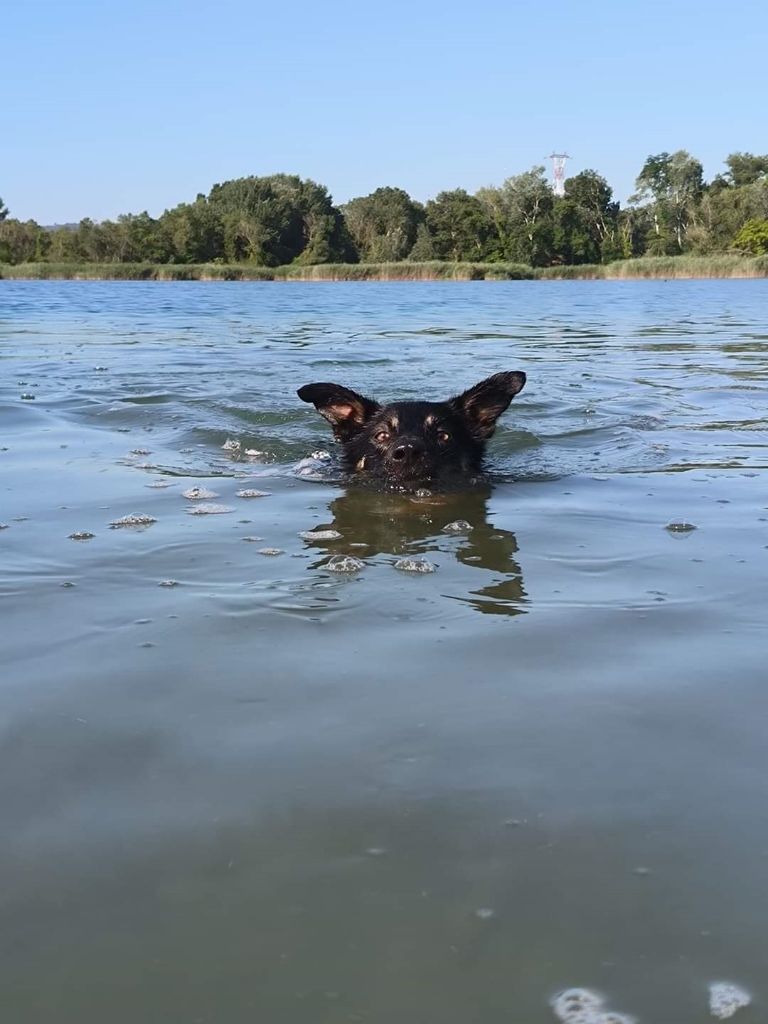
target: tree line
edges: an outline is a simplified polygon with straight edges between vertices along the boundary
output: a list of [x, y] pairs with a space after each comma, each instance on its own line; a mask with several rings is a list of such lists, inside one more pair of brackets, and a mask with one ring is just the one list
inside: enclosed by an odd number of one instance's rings
[[244, 263], [267, 267], [291, 264], [414, 262], [432, 261], [515, 262], [537, 267], [604, 263], [644, 255], [710, 254], [732, 250], [754, 255], [768, 252], [768, 156], [734, 152], [725, 160], [726, 171], [705, 183], [701, 162], [684, 150], [648, 156], [637, 178], [635, 193], [622, 209], [605, 178], [588, 169], [565, 180], [563, 197], [554, 194], [542, 165], [471, 194], [462, 189], [444, 191], [422, 205], [398, 187], [384, 187], [337, 208], [325, 186], [288, 174], [242, 178], [214, 185], [210, 192], [152, 218], [146, 211], [96, 223], [86, 218], [76, 225], [46, 227], [13, 219], [0, 199], [0, 262], [113, 263], [143, 262], [157, 264]]

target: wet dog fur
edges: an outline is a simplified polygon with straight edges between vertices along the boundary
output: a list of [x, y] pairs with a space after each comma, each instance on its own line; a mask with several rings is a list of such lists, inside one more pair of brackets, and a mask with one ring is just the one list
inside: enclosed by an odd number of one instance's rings
[[526, 375], [521, 371], [505, 371], [491, 376], [456, 397], [443, 401], [403, 401], [384, 404], [335, 383], [320, 382], [305, 385], [297, 391], [300, 400], [312, 404], [331, 425], [335, 436], [342, 446], [345, 468], [350, 472], [397, 487], [407, 487], [414, 484], [464, 479], [481, 474], [486, 444], [493, 434], [498, 419], [526, 383]]

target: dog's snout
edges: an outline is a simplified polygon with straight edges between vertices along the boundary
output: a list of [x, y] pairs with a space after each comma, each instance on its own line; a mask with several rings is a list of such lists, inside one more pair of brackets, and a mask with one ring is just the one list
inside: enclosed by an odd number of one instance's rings
[[415, 440], [401, 440], [391, 452], [391, 457], [393, 461], [405, 463], [411, 462], [419, 458], [423, 453], [423, 445]]

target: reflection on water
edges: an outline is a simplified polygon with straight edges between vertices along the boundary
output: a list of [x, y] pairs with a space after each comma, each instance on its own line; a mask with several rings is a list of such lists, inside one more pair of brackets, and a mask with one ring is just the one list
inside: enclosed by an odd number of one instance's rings
[[[466, 595], [456, 597], [482, 613], [515, 615], [525, 610], [526, 596], [520, 567], [514, 557], [518, 551], [517, 540], [511, 531], [496, 527], [488, 520], [488, 501], [491, 494], [491, 485], [480, 485], [472, 490], [450, 493], [427, 493], [420, 496], [377, 492], [368, 488], [352, 485], [328, 506], [333, 519], [315, 527], [317, 531], [333, 530], [340, 534], [339, 538], [327, 540], [308, 539], [308, 545], [331, 556], [356, 549], [360, 557], [383, 555], [425, 555], [430, 552], [445, 551], [463, 565], [492, 572], [501, 578], [469, 590]], [[470, 528], [454, 534], [445, 528], [463, 520]], [[312, 563], [313, 568], [320, 568], [328, 559], [324, 558]]]
[[[274, 285], [0, 282], [0, 803], [2, 911], [0, 975], [4, 1017], [14, 1024], [346, 1024], [555, 1024], [556, 993], [575, 988], [601, 993], [604, 1006], [649, 1023], [701, 1024], [713, 981], [730, 981], [754, 997], [735, 1019], [754, 1024], [765, 1017], [768, 867], [765, 621], [768, 558], [766, 281]], [[330, 445], [327, 429], [295, 396], [297, 385], [323, 376], [379, 397], [439, 399], [510, 365], [527, 370], [529, 382], [490, 442], [491, 485], [462, 493], [412, 496], [373, 492], [341, 479], [334, 458], [311, 456]], [[213, 491], [229, 514], [188, 516], [184, 490]], [[327, 563], [337, 553], [361, 560], [359, 572], [333, 573]], [[400, 557], [429, 559], [434, 573], [398, 573]], [[153, 517], [150, 527], [112, 530], [108, 524], [133, 514]]]

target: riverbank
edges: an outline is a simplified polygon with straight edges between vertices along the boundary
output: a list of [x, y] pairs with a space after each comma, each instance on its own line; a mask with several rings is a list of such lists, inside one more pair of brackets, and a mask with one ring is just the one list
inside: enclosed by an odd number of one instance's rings
[[290, 265], [277, 267], [264, 267], [247, 264], [149, 264], [145, 263], [75, 264], [37, 262], [16, 265], [0, 264], [0, 279], [17, 280], [50, 280], [265, 281], [338, 281], [547, 280], [761, 278], [768, 277], [768, 256], [750, 257], [728, 254], [707, 256], [643, 257], [599, 265], [592, 264], [538, 268], [516, 263], [427, 262], [415, 263]]

